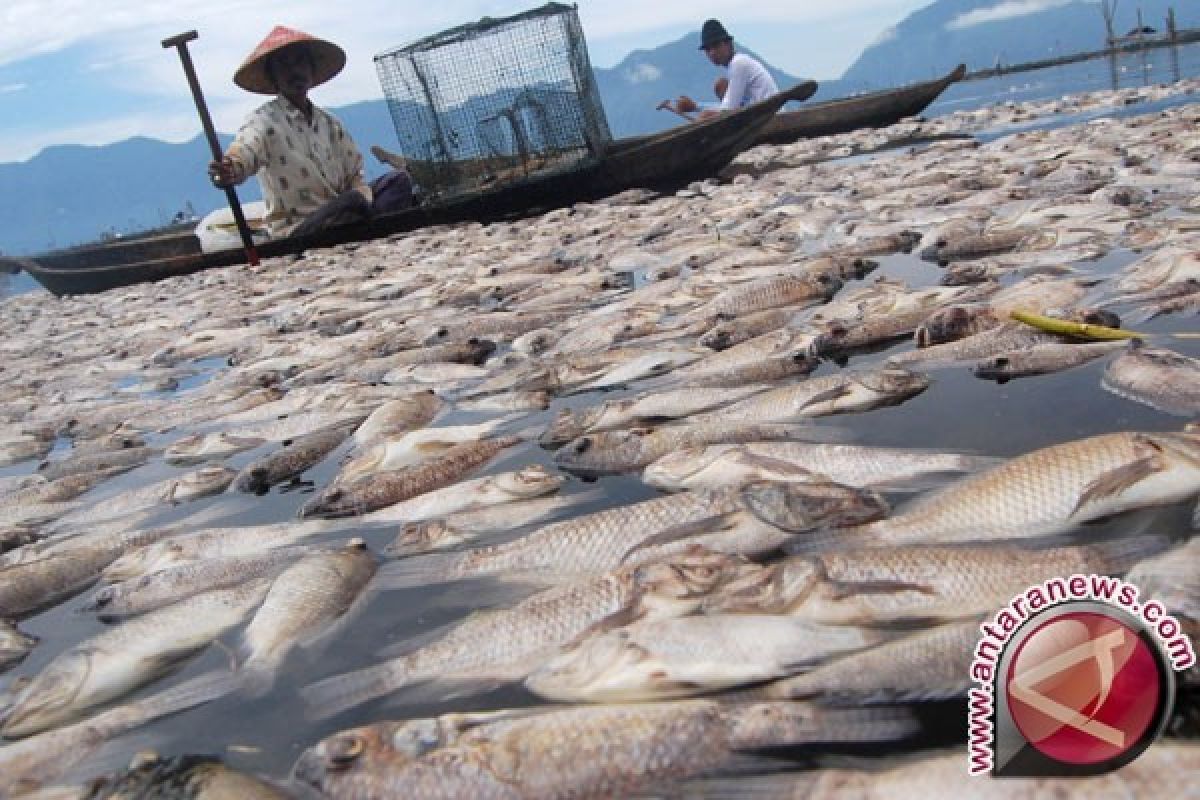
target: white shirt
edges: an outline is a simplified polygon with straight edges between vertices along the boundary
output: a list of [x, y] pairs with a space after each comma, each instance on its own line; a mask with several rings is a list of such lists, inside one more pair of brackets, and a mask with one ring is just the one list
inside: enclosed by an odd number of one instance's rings
[[779, 91], [778, 87], [763, 65], [755, 59], [741, 53], [735, 53], [727, 67], [728, 79], [728, 87], [720, 107], [721, 110], [736, 110], [768, 98]]
[[314, 105], [311, 124], [303, 113], [282, 96], [278, 96], [251, 113], [228, 150], [239, 180], [256, 173], [261, 185], [267, 213], [265, 219], [273, 237], [285, 236], [308, 215], [343, 191], [358, 189], [370, 203], [371, 192], [363, 177], [363, 160], [358, 148], [338, 120]]

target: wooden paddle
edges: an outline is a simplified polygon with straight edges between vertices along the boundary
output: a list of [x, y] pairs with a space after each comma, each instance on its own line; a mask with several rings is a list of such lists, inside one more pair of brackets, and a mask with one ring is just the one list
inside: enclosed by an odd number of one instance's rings
[[[163, 48], [177, 48], [214, 160], [219, 161], [224, 157], [199, 84], [187, 46], [187, 42], [198, 38], [198, 33], [194, 29], [161, 41]], [[224, 190], [245, 250], [248, 263], [253, 266], [259, 265], [259, 257], [234, 187], [226, 187]]]

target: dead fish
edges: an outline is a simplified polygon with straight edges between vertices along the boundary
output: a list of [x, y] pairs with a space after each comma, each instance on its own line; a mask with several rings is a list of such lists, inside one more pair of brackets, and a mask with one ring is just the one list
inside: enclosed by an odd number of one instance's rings
[[571, 387], [571, 393], [581, 392], [620, 386], [637, 380], [664, 375], [679, 367], [691, 364], [700, 359], [701, 353], [681, 350], [655, 350], [626, 361], [604, 372], [595, 378]]
[[21, 662], [38, 643], [38, 638], [21, 632], [14, 623], [4, 619], [0, 619], [0, 673]]
[[474, 614], [432, 642], [372, 666], [319, 681], [303, 690], [306, 704], [322, 718], [417, 683], [436, 681], [455, 693], [473, 685], [482, 688], [521, 679], [564, 644], [583, 634], [633, 620], [686, 614], [698, 607], [699, 599], [748, 565], [742, 559], [698, 548], [654, 563], [619, 568], [592, 578], [544, 590], [508, 609]]
[[810, 482], [818, 475], [838, 483], [860, 487], [904, 487], [933, 475], [975, 471], [990, 463], [990, 459], [962, 454], [851, 445], [780, 441], [684, 448], [664, 456], [646, 467], [642, 479], [650, 485], [666, 490], [695, 489], [713, 489], [748, 483], [757, 480]]
[[242, 636], [242, 648], [245, 655], [241, 670], [254, 688], [261, 689], [270, 685], [277, 670], [294, 647], [309, 644], [349, 613], [377, 569], [377, 561], [362, 539], [354, 538], [339, 550], [315, 552], [305, 556], [277, 576]]
[[44, 462], [37, 469], [48, 480], [56, 480], [70, 475], [121, 468], [126, 471], [142, 465], [151, 458], [162, 453], [160, 449], [149, 447], [137, 447], [75, 456]]
[[284, 440], [280, 449], [251, 461], [236, 476], [232, 484], [239, 491], [265, 495], [271, 486], [299, 476], [320, 462], [331, 452], [336, 449], [352, 435], [357, 427], [363, 422], [363, 418], [352, 418], [322, 430], [299, 437], [294, 440]]
[[1103, 376], [1102, 385], [1111, 392], [1171, 414], [1195, 417], [1200, 411], [1200, 361], [1166, 349], [1146, 346], [1140, 339], [1129, 342], [1128, 350], [1109, 363]]
[[514, 471], [500, 473], [460, 482], [422, 494], [363, 516], [362, 523], [398, 522], [415, 523], [465, 511], [476, 511], [556, 492], [567, 480], [536, 463]]
[[0, 616], [20, 619], [53, 605], [82, 591], [95, 582], [103, 570], [116, 556], [110, 549], [98, 546], [77, 547], [64, 552], [49, 554], [31, 562], [12, 565], [0, 569]]
[[1014, 378], [1054, 373], [1085, 364], [1125, 347], [1125, 342], [1095, 342], [1086, 344], [1050, 343], [1035, 345], [1027, 349], [1008, 352], [980, 361], [971, 369], [976, 377], [1004, 383]]
[[166, 606], [207, 590], [234, 586], [274, 575], [309, 551], [303, 547], [281, 547], [260, 553], [223, 556], [181, 563], [126, 580], [111, 583], [98, 590], [80, 607], [80, 611], [94, 611], [105, 621], [143, 613]]
[[967, 477], [918, 500], [887, 519], [849, 530], [843, 544], [863, 545], [968, 542], [1040, 537], [1066, 531], [1077, 525], [1133, 509], [1179, 502], [1200, 493], [1200, 442], [1194, 432], [1170, 433], [1118, 432], [1065, 442], [1018, 456], [998, 466]]
[[97, 749], [126, 732], [152, 721], [211, 701], [231, 692], [237, 685], [231, 673], [210, 672], [156, 693], [105, 711], [83, 721], [52, 730], [0, 747], [0, 793], [19, 795], [50, 783], [81, 763]]
[[932, 383], [928, 376], [898, 368], [879, 369], [832, 374], [762, 392], [713, 412], [695, 416], [690, 421], [693, 426], [700, 426], [719, 422], [727, 424], [737, 421], [748, 424], [784, 423], [819, 416], [870, 410], [899, 404], [927, 389]]
[[217, 636], [238, 624], [262, 599], [267, 589], [266, 582], [256, 582], [245, 586], [208, 592], [133, 619], [90, 638], [63, 652], [45, 666], [17, 698], [0, 731], [7, 738], [24, 737], [73, 720], [95, 706], [108, 702], [152, 681], [212, 642]]
[[586, 477], [639, 470], [670, 452], [686, 447], [722, 443], [803, 438], [806, 433], [813, 434], [817, 429], [783, 425], [767, 425], [734, 420], [710, 419], [699, 422], [694, 418], [683, 424], [605, 431], [584, 435], [569, 442], [555, 452], [554, 463], [563, 469]]
[[1002, 353], [1015, 351], [1041, 344], [1064, 342], [1063, 338], [1022, 324], [1008, 323], [954, 340], [928, 346], [918, 349], [888, 355], [884, 363], [889, 366], [911, 369], [927, 369], [969, 363]]
[[829, 741], [887, 741], [908, 736], [917, 726], [904, 710], [819, 709], [795, 702], [723, 706], [707, 699], [621, 706], [590, 706], [537, 713], [529, 711], [447, 716], [438, 719], [376, 724], [330, 736], [301, 755], [292, 770], [292, 778], [333, 798], [358, 798], [406, 795], [422, 797], [546, 797], [597, 798], [619, 796], [722, 767], [742, 751]]
[[32, 459], [45, 457], [53, 449], [54, 439], [35, 436], [24, 434], [9, 438], [0, 439], [0, 466], [8, 466]]
[[735, 316], [743, 313], [777, 307], [786, 306], [796, 309], [825, 302], [841, 289], [842, 281], [824, 272], [812, 277], [783, 276], [758, 280], [726, 290], [699, 308], [684, 316], [681, 322], [688, 323], [695, 321], [714, 319], [722, 315]]
[[772, 683], [753, 693], [756, 699], [812, 699], [823, 704], [856, 706], [870, 704], [930, 701], [965, 696], [971, 684], [970, 668], [975, 646], [980, 639], [979, 618], [972, 618], [911, 633], [858, 652], [842, 656], [799, 675]]
[[353, 432], [353, 440], [356, 447], [364, 447], [382, 437], [394, 435], [426, 426], [430, 423], [445, 406], [444, 401], [431, 389], [409, 393], [384, 403], [374, 410]]
[[53, 525], [55, 530], [83, 525], [130, 514], [134, 512], [166, 505], [177, 505], [222, 492], [229, 487], [237, 473], [234, 469], [218, 465], [208, 465], [176, 477], [169, 478], [150, 485], [125, 491], [63, 517]]
[[425, 462], [396, 470], [377, 472], [351, 482], [335, 484], [304, 504], [298, 513], [301, 518], [316, 517], [339, 517], [365, 514], [442, 487], [461, 479], [469, 472], [487, 463], [504, 450], [523, 441], [517, 436], [504, 436], [455, 445]]
[[524, 686], [544, 699], [562, 702], [635, 702], [686, 697], [782, 677], [822, 662], [834, 656], [868, 647], [885, 638], [885, 634], [858, 628], [815, 624], [789, 616], [741, 614], [696, 616], [640, 621], [624, 627], [594, 634], [546, 662], [526, 678]]
[[14, 491], [0, 498], [0, 506], [7, 507], [45, 503], [58, 503], [70, 501], [123, 471], [120, 467], [107, 470], [99, 470], [95, 472], [73, 474], [51, 481], [43, 479], [40, 483]]
[[921, 251], [920, 256], [923, 260], [937, 263], [944, 266], [953, 261], [967, 260], [1010, 251], [1024, 246], [1037, 235], [1037, 231], [1030, 228], [1015, 228], [1008, 230], [957, 237], [940, 240]]
[[310, 520], [303, 522], [292, 521], [272, 524], [204, 529], [181, 535], [174, 535], [152, 543], [130, 549], [111, 562], [103, 571], [103, 577], [109, 581], [123, 581], [187, 562], [226, 557], [261, 554], [272, 549], [294, 545], [312, 536], [343, 529], [346, 524], [327, 520]]

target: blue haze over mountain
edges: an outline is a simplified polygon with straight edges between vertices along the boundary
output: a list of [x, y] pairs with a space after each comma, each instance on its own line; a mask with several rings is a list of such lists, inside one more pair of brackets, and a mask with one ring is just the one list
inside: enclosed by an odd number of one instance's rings
[[[207, 146], [200, 136], [179, 145], [139, 137], [105, 146], [59, 146], [48, 148], [27, 162], [0, 164], [0, 252], [26, 253], [94, 240], [107, 231], [127, 232], [164, 223], [188, 202], [199, 215], [225, 204], [224, 194], [213, 189], [206, 180]], [[964, 61], [972, 69], [1045, 58], [1058, 54], [1099, 49], [1103, 45], [1104, 27], [1098, 4], [1081, 0], [1047, 8], [1042, 12], [963, 27], [950, 25], [965, 13], [999, 6], [998, 0], [939, 0], [905, 19], [859, 56], [840, 81], [823, 81], [814, 101], [931, 78]], [[613, 68], [593, 70], [611, 130], [618, 137], [658, 131], [682, 122], [674, 115], [654, 108], [662, 100], [686, 93], [699, 100], [712, 99], [712, 83], [719, 73], [696, 48], [697, 33], [649, 50], [634, 51]], [[396, 135], [386, 102], [378, 100], [333, 109], [366, 153], [372, 143], [396, 148]], [[1145, 23], [1161, 30], [1168, 6], [1174, 6], [1180, 28], [1200, 27], [1200, 2], [1193, 0], [1124, 0], [1118, 4], [1117, 33], [1124, 33], [1135, 25], [1135, 9], [1140, 6]], [[249, 181], [238, 190], [243, 201], [259, 199], [258, 181]], [[771, 68], [779, 86], [789, 86], [805, 76], [791, 76]], [[366, 154], [368, 178], [381, 174], [385, 169]], [[738, 47], [753, 54], [752, 41]], [[223, 146], [232, 137], [222, 135]]]

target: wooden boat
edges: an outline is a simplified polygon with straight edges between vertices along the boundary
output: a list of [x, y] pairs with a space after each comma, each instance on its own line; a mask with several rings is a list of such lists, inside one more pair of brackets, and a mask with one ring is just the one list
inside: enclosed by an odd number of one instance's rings
[[966, 73], [966, 66], [962, 63], [952, 71], [939, 79], [898, 88], [813, 104], [799, 110], [779, 113], [762, 129], [755, 144], [769, 143], [784, 144], [807, 138], [838, 134], [869, 127], [885, 127], [924, 110], [951, 84], [962, 79]]
[[[537, 173], [524, 180], [431, 205], [422, 206], [301, 237], [291, 237], [262, 243], [257, 249], [262, 257], [294, 254], [309, 249], [383, 237], [432, 225], [471, 221], [493, 221], [532, 214], [578, 202], [601, 198], [631, 188], [669, 188], [713, 175], [755, 142], [756, 135], [786, 101], [810, 97], [817, 88], [811, 80], [747, 108], [706, 121], [685, 125], [654, 135], [614, 140], [596, 161], [563, 171]], [[25, 270], [55, 295], [84, 294], [245, 262], [245, 251], [239, 248], [203, 254], [196, 236], [189, 234], [79, 247], [32, 256], [0, 258], [0, 262]]]

